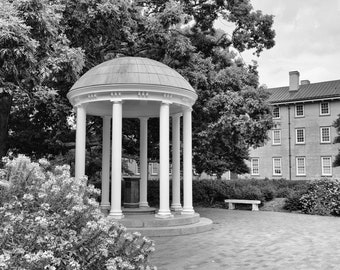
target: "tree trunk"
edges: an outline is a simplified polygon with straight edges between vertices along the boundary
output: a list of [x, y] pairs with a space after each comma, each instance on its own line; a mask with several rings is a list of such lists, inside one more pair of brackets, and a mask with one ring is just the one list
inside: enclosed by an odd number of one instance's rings
[[4, 91], [2, 93], [0, 90], [0, 159], [7, 154], [8, 147], [7, 143], [8, 133], [8, 122], [11, 108], [12, 104], [12, 95]]

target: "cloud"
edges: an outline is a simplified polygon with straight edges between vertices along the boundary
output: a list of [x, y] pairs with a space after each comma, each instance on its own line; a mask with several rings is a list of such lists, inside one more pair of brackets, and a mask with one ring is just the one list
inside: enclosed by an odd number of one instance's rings
[[[262, 10], [265, 14], [274, 14], [274, 28], [276, 32], [276, 44], [274, 48], [264, 52], [258, 59], [249, 52], [243, 53], [242, 56], [248, 63], [253, 59], [257, 59], [259, 66], [260, 82], [266, 84], [270, 87], [288, 85], [288, 72], [292, 70], [299, 70], [302, 78], [309, 79], [313, 82], [324, 81], [334, 79], [340, 79], [340, 74], [336, 71], [340, 70], [340, 52], [339, 48], [340, 40], [340, 24], [338, 23], [340, 16], [340, 0], [329, 0], [325, 1], [313, 0], [301, 0], [297, 1], [291, 0], [254, 0], [252, 3], [255, 9]], [[305, 74], [310, 77], [306, 78]]]

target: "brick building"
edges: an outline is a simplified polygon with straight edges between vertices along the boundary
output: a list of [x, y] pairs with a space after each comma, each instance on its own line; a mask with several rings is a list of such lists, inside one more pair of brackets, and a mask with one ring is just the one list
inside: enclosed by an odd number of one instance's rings
[[264, 146], [250, 150], [250, 160], [248, 164], [251, 170], [250, 177], [255, 178], [261, 178], [278, 179], [282, 178], [294, 180], [306, 180], [317, 179], [322, 177], [333, 178], [340, 178], [340, 167], [332, 167], [332, 163], [338, 151], [339, 145], [333, 144], [333, 139], [337, 136], [336, 129], [331, 126], [340, 113], [340, 80], [315, 83], [311, 83], [307, 80], [300, 80], [298, 71], [293, 71], [289, 73], [289, 86], [267, 89], [271, 93], [269, 101], [273, 107], [273, 112], [274, 126], [269, 133], [269, 139]]

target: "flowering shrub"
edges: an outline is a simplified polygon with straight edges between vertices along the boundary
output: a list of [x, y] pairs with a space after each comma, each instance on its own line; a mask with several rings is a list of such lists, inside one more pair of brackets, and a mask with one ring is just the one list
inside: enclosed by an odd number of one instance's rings
[[324, 180], [320, 180], [313, 182], [311, 182], [307, 191], [300, 199], [301, 204], [303, 213], [311, 214], [324, 215], [333, 215], [340, 216], [340, 180], [326, 179]]
[[104, 217], [99, 208], [98, 204], [93, 198], [99, 191], [92, 186], [86, 186], [86, 179], [77, 179], [70, 177], [69, 166], [58, 166], [52, 170], [47, 160], [41, 160], [37, 163], [33, 163], [26, 156], [20, 156], [12, 160], [7, 159], [5, 169], [0, 171], [0, 269], [106, 269], [110, 270], [117, 269], [152, 269], [148, 262], [148, 257], [154, 250], [154, 243], [138, 233], [129, 234], [123, 226]]

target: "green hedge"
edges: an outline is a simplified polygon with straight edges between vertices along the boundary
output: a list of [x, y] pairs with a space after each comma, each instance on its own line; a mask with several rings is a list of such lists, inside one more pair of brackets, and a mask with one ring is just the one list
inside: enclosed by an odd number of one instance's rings
[[[224, 200], [229, 198], [238, 199], [257, 199], [263, 201], [269, 201], [276, 197], [283, 197], [287, 198], [299, 190], [304, 189], [307, 185], [307, 181], [273, 180], [257, 180], [254, 179], [250, 180], [207, 180], [193, 181], [193, 202], [195, 206], [211, 206], [224, 204]], [[159, 181], [153, 181], [148, 181], [148, 201], [151, 206], [158, 206], [159, 202]], [[170, 182], [170, 201], [171, 199], [171, 180]], [[183, 186], [181, 182], [181, 193], [183, 193], [182, 186]]]
[[[340, 181], [326, 179], [314, 181], [309, 181], [303, 180], [297, 181], [283, 180], [258, 180], [253, 179], [249, 180], [207, 180], [193, 181], [193, 200], [194, 206], [210, 206], [224, 207], [224, 199], [256, 199], [262, 202], [269, 201], [275, 198], [286, 198], [284, 209], [291, 211], [301, 211], [302, 213], [324, 215], [333, 215], [340, 216]], [[159, 206], [159, 181], [148, 181], [148, 201], [151, 206]], [[170, 182], [170, 201], [171, 199], [171, 180]], [[182, 186], [181, 182], [181, 193], [183, 193]]]
[[258, 180], [253, 179], [249, 180], [233, 180], [221, 181], [211, 180], [193, 181], [193, 196], [194, 204], [198, 205], [211, 206], [217, 204], [223, 203], [225, 199], [256, 199], [262, 202], [269, 201], [277, 197], [286, 197], [300, 189], [307, 184], [306, 181], [273, 180]]

